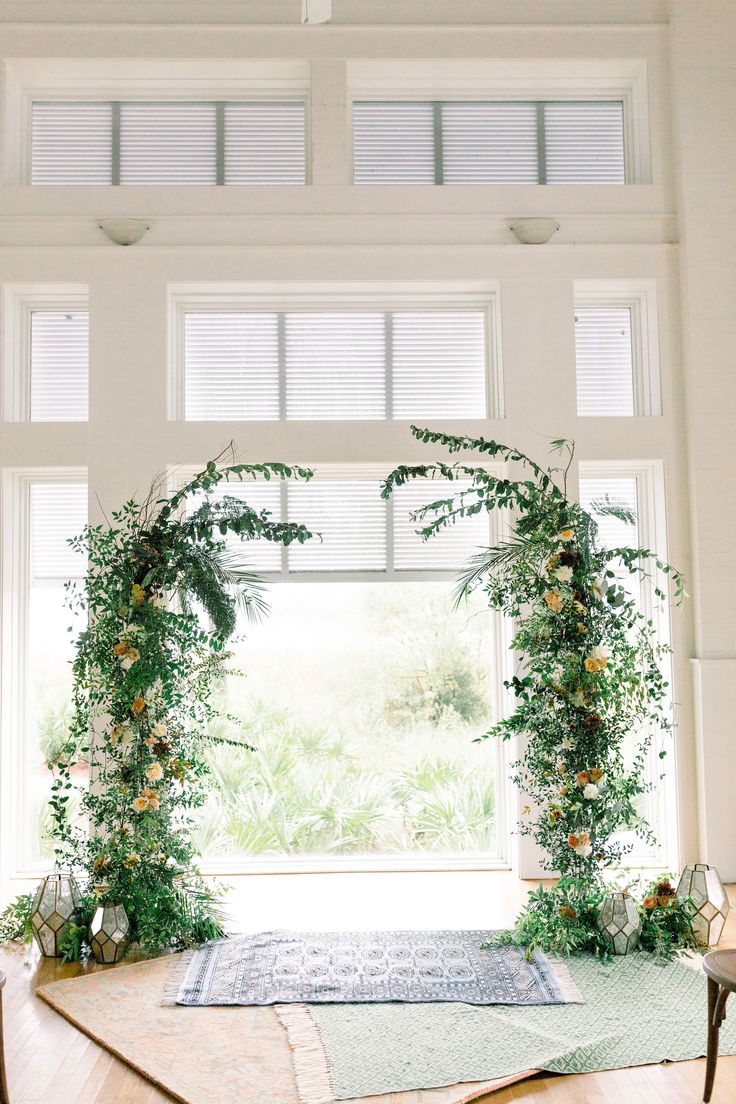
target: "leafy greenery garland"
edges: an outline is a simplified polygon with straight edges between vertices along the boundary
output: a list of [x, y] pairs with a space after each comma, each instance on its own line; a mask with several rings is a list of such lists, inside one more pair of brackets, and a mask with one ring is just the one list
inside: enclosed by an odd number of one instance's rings
[[[440, 445], [451, 453], [469, 451], [505, 461], [523, 472], [519, 479], [495, 476], [482, 466], [442, 462], [395, 468], [383, 485], [384, 498], [412, 479], [438, 478], [469, 483], [467, 488], [432, 502], [413, 514], [426, 540], [462, 518], [486, 511], [509, 511], [513, 519], [511, 535], [474, 556], [461, 576], [456, 596], [458, 603], [477, 587], [485, 592], [490, 606], [513, 620], [515, 631], [511, 646], [519, 655], [519, 669], [505, 685], [515, 697], [515, 709], [483, 737], [518, 738], [521, 753], [512, 778], [532, 802], [519, 828], [542, 848], [546, 868], [562, 872], [562, 884], [550, 894], [542, 888], [517, 923], [516, 937], [556, 949], [599, 946], [588, 914], [596, 915], [604, 891], [602, 871], [619, 865], [629, 846], [621, 842], [621, 832], [630, 831], [649, 841], [653, 836], [638, 808], [646, 790], [645, 761], [654, 733], [671, 730], [666, 682], [661, 663], [669, 648], [657, 640], [654, 627], [616, 577], [615, 567], [650, 580], [660, 603], [668, 598], [656, 574], [670, 577], [675, 603], [685, 595], [682, 575], [647, 549], [601, 547], [595, 518], [567, 495], [567, 480], [575, 445], [562, 439], [551, 442], [563, 465], [544, 468], [519, 450], [492, 440], [456, 436], [412, 426], [413, 436], [425, 443]], [[593, 514], [634, 522], [629, 509], [605, 500], [594, 505]], [[625, 759], [624, 750], [633, 733], [639, 737], [633, 761]], [[572, 937], [571, 921], [583, 926]], [[554, 913], [554, 930], [549, 926], [547, 913]]]
[[[209, 497], [219, 485], [229, 480], [311, 478], [311, 470], [277, 463], [220, 465], [217, 459], [173, 495], [161, 499], [159, 482], [142, 504], [129, 500], [108, 525], [90, 526], [70, 544], [87, 557], [88, 569], [83, 588], [69, 586], [69, 605], [86, 613], [89, 625], [78, 638], [74, 663], [73, 715], [69, 739], [52, 767], [54, 775], [50, 805], [57, 863], [83, 877], [90, 889], [67, 939], [66, 957], [78, 957], [96, 899], [123, 902], [131, 922], [131, 937], [146, 954], [217, 937], [222, 931], [217, 895], [202, 882], [195, 868], [189, 829], [191, 811], [203, 802], [207, 767], [200, 753], [206, 742], [233, 742], [207, 734], [217, 711], [211, 694], [227, 672], [226, 642], [235, 630], [238, 604], [253, 616], [265, 610], [261, 580], [240, 565], [245, 557], [224, 539], [231, 533], [243, 541], [304, 542], [312, 535], [303, 525], [277, 521], [234, 497]], [[90, 785], [81, 791], [81, 818], [69, 815], [76, 789], [71, 772], [80, 757], [90, 759]], [[184, 511], [185, 502], [200, 502], [191, 514]], [[210, 627], [205, 627], [197, 607], [203, 610]]]

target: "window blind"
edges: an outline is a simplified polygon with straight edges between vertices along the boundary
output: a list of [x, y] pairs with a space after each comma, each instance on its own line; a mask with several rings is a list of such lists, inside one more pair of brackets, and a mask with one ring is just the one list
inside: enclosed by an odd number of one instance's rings
[[85, 558], [71, 549], [67, 543], [68, 539], [79, 535], [87, 522], [87, 485], [80, 482], [33, 481], [29, 486], [31, 583], [58, 581], [82, 577], [86, 569]]
[[304, 185], [306, 178], [305, 120], [304, 102], [299, 101], [275, 101], [271, 102], [257, 102], [227, 103], [224, 108], [224, 183], [228, 185], [259, 185], [282, 184]]
[[380, 496], [380, 480], [340, 480], [316, 479], [309, 483], [294, 483], [288, 487], [288, 509], [290, 519], [303, 523], [313, 532], [321, 534], [322, 540], [315, 538], [302, 545], [292, 544], [288, 551], [289, 570], [297, 571], [386, 571], [387, 564], [386, 502]]
[[279, 419], [279, 358], [278, 319], [275, 313], [253, 312], [219, 312], [188, 312], [184, 314], [185, 368], [185, 417], [189, 420], [258, 420]]
[[538, 159], [537, 111], [535, 103], [506, 103], [482, 102], [474, 103], [449, 102], [441, 104], [443, 163], [443, 184], [503, 183], [538, 183]]
[[30, 417], [32, 421], [85, 421], [88, 416], [88, 356], [89, 328], [87, 311], [41, 311], [31, 310], [30, 315]]
[[32, 107], [31, 166], [31, 184], [36, 185], [102, 185], [111, 183], [112, 169], [112, 104], [104, 102], [34, 102]]
[[188, 420], [286, 419], [317, 420], [369, 420], [432, 417], [485, 417], [487, 413], [487, 311], [480, 309], [385, 311], [318, 310], [280, 312], [184, 311], [184, 410]]
[[32, 104], [31, 184], [128, 185], [161, 184], [170, 185], [305, 184], [306, 174], [304, 102], [300, 101], [173, 101], [83, 101], [77, 102], [37, 101]]
[[623, 104], [619, 102], [552, 102], [544, 104], [544, 129], [546, 184], [624, 184], [625, 177]]
[[[264, 541], [242, 542], [235, 536], [226, 539], [244, 566], [266, 574], [322, 573], [335, 574], [399, 572], [403, 573], [444, 572], [452, 577], [475, 551], [490, 544], [489, 515], [485, 512], [461, 519], [425, 542], [417, 532], [422, 523], [413, 521], [411, 513], [424, 505], [455, 494], [471, 485], [466, 481], [431, 480], [414, 482], [398, 489], [388, 501], [382, 499], [380, 478], [341, 478], [317, 477], [308, 482], [251, 482], [226, 484], [210, 496], [214, 500], [227, 496], [239, 498], [255, 509], [268, 509], [274, 519], [305, 524], [316, 536], [305, 544], [293, 543], [282, 554], [281, 547]], [[187, 504], [190, 511], [196, 506], [196, 500]]]
[[186, 184], [213, 185], [217, 183], [217, 130], [216, 107], [214, 103], [188, 103], [182, 102], [160, 103], [133, 102], [120, 104], [120, 185], [162, 184]]
[[575, 307], [575, 335], [577, 390], [577, 411], [579, 416], [633, 416], [635, 412], [634, 395], [632, 331], [632, 313], [630, 307]]
[[490, 543], [490, 523], [487, 511], [468, 517], [460, 518], [425, 541], [417, 531], [429, 522], [412, 520], [412, 512], [444, 498], [454, 497], [471, 485], [466, 481], [433, 480], [429, 481], [420, 480], [400, 487], [393, 493], [393, 537], [394, 565], [397, 570], [411, 570], [420, 567], [427, 570], [443, 570], [457, 573], [464, 563], [481, 547], [488, 547]]
[[623, 108], [622, 101], [354, 101], [353, 112], [354, 178], [355, 184], [491, 184], [495, 183], [582, 184], [626, 183]]
[[353, 108], [354, 184], [435, 184], [435, 129], [432, 102], [379, 103], [355, 102]]

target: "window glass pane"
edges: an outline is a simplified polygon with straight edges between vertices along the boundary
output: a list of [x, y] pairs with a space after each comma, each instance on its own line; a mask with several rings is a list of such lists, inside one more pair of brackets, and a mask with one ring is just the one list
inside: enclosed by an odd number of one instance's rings
[[426, 522], [412, 520], [411, 514], [422, 507], [445, 498], [453, 497], [470, 486], [467, 481], [418, 480], [398, 488], [393, 495], [394, 565], [397, 570], [445, 570], [457, 573], [466, 560], [482, 548], [490, 545], [490, 528], [488, 512], [484, 510], [474, 516], [460, 518], [425, 541], [417, 532]]
[[353, 106], [354, 184], [435, 184], [434, 124], [432, 102], [355, 102]]
[[575, 307], [576, 370], [577, 374], [577, 411], [579, 416], [634, 416], [634, 393], [631, 307]]
[[216, 185], [216, 109], [214, 103], [170, 102], [166, 103], [131, 102], [120, 104], [120, 183], [124, 185], [149, 184], [189, 184]]
[[186, 312], [184, 316], [185, 366], [185, 417], [190, 420], [248, 420], [279, 419], [279, 372], [277, 315], [272, 312], [218, 312]]
[[369, 420], [386, 418], [467, 417], [486, 417], [487, 311], [454, 309], [433, 311], [295, 311], [287, 313], [247, 311], [184, 312], [185, 417], [190, 420], [277, 419], [280, 415], [280, 357], [283, 357], [285, 417], [297, 420]]
[[273, 586], [269, 593], [272, 614], [236, 644], [235, 666], [249, 676], [228, 680], [223, 705], [241, 721], [221, 725], [217, 731], [259, 747], [255, 754], [223, 747], [210, 752], [216, 787], [201, 814], [197, 843], [207, 855], [474, 854], [487, 858], [497, 853], [495, 758], [493, 744], [472, 742], [491, 722], [492, 624], [481, 599], [472, 608], [451, 609], [451, 583], [300, 582]]
[[294, 483], [288, 487], [289, 519], [306, 525], [312, 532], [321, 536], [305, 543], [290, 545], [288, 551], [289, 568], [293, 571], [385, 571], [387, 564], [386, 503], [380, 496], [380, 480], [338, 480], [316, 479], [308, 483]]
[[112, 163], [112, 107], [110, 103], [88, 101], [75, 103], [53, 102], [33, 102], [32, 109], [31, 180], [32, 185], [103, 185], [111, 183]]
[[372, 419], [385, 417], [385, 325], [383, 312], [328, 311], [289, 312], [285, 317], [287, 417], [291, 419]]
[[85, 421], [88, 416], [88, 366], [89, 320], [88, 311], [32, 311], [30, 318], [30, 391], [31, 403], [30, 416], [32, 421]]
[[393, 315], [393, 414], [395, 418], [486, 418], [486, 349], [485, 314], [482, 310], [470, 311], [400, 311]]
[[[72, 661], [74, 640], [83, 627], [83, 616], [66, 609], [64, 584], [67, 579], [81, 577], [85, 569], [84, 559], [68, 547], [67, 538], [80, 534], [87, 518], [87, 486], [74, 482], [35, 482], [30, 485], [30, 558], [25, 696], [25, 738], [21, 750], [21, 763], [23, 823], [21, 858], [25, 862], [51, 859], [53, 849], [47, 832], [50, 824], [48, 801], [52, 779], [48, 767], [67, 739], [71, 717]], [[87, 766], [83, 763], [74, 769], [74, 784], [86, 784]], [[73, 812], [79, 801], [74, 796], [70, 804]]]
[[443, 179], [444, 184], [500, 183], [538, 183], [537, 137], [537, 112], [535, 103], [447, 102], [442, 104]]
[[286, 184], [303, 185], [305, 181], [305, 136], [304, 103], [299, 101], [229, 103], [225, 105], [225, 185]]
[[625, 184], [623, 106], [621, 102], [545, 103], [544, 108], [546, 160], [546, 176], [548, 184]]

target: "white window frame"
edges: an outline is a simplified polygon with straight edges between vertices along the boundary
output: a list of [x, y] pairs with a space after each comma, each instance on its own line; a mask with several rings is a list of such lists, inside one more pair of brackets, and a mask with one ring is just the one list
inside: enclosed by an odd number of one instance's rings
[[[500, 284], [496, 281], [488, 281], [481, 285], [469, 285], [467, 290], [448, 291], [435, 285], [423, 288], [419, 285], [337, 285], [306, 284], [302, 285], [168, 285], [169, 343], [168, 400], [168, 419], [189, 425], [198, 423], [185, 420], [185, 354], [184, 317], [187, 312], [251, 311], [346, 310], [372, 310], [399, 311], [403, 310], [480, 309], [486, 314], [486, 377], [485, 382], [486, 412], [483, 419], [504, 419], [504, 394], [501, 349], [500, 316]], [[412, 419], [371, 419], [372, 425], [388, 421], [406, 423]]]
[[2, 537], [0, 542], [2, 610], [0, 673], [0, 717], [5, 738], [0, 747], [0, 837], [4, 843], [0, 851], [0, 886], [35, 878], [48, 872], [49, 860], [27, 861], [24, 852], [24, 833], [30, 821], [26, 780], [29, 774], [28, 743], [30, 700], [28, 689], [28, 612], [31, 576], [30, 553], [30, 493], [33, 483], [87, 483], [87, 470], [79, 467], [30, 467], [4, 469], [0, 486], [0, 513]]
[[[253, 873], [345, 872], [488, 870], [506, 870], [511, 868], [511, 813], [514, 795], [509, 775], [509, 752], [506, 742], [497, 740], [486, 743], [489, 754], [493, 754], [496, 784], [496, 830], [498, 854], [490, 856], [445, 854], [361, 856], [346, 855], [263, 857], [235, 859], [224, 857], [203, 858], [199, 865], [205, 875], [220, 876]], [[448, 581], [456, 577], [456, 572], [443, 570], [389, 570], [383, 571], [304, 571], [258, 572], [266, 581], [295, 584], [307, 582], [418, 582]], [[492, 669], [498, 676], [489, 680], [492, 716], [499, 720], [508, 714], [509, 696], [502, 683], [510, 677], [512, 658], [509, 648], [510, 629], [506, 620], [499, 612], [489, 609], [492, 627]], [[394, 463], [321, 464], [315, 467], [315, 480], [384, 479], [394, 466], [413, 462], [398, 460]], [[169, 485], [172, 491], [179, 489], [202, 467], [193, 463], [169, 468]], [[490, 538], [494, 543], [506, 529], [507, 517], [491, 510], [488, 515]], [[499, 476], [507, 475], [507, 464], [482, 463], [483, 468]], [[248, 481], [232, 485], [247, 488]], [[390, 537], [390, 515], [387, 522]]]
[[[658, 842], [654, 847], [636, 839], [633, 850], [625, 859], [625, 867], [645, 868], [660, 867], [675, 870], [679, 865], [679, 831], [677, 813], [677, 724], [671, 733], [658, 743], [656, 733], [648, 754], [648, 781], [654, 783], [653, 789], [645, 795], [645, 815]], [[579, 461], [579, 478], [606, 478], [627, 477], [636, 479], [638, 536], [640, 546], [654, 551], [659, 558], [666, 562], [668, 553], [665, 481], [663, 462], [658, 460]], [[645, 566], [652, 576], [651, 582], [642, 581], [641, 590], [642, 613], [652, 620], [658, 642], [667, 645], [671, 643], [670, 610], [657, 601], [653, 592], [655, 584], [667, 594], [668, 588], [667, 576], [649, 564]], [[679, 698], [673, 686], [674, 674], [672, 656], [666, 656], [661, 665], [669, 685], [668, 706], [671, 711]], [[667, 752], [665, 760], [658, 759], [659, 749]], [[664, 770], [665, 777], [662, 781], [659, 776]]]
[[[496, 59], [485, 61], [350, 61], [348, 68], [351, 127], [351, 181], [353, 177], [352, 103], [359, 100], [522, 101], [621, 101], [623, 106], [625, 185], [651, 183], [647, 62], [643, 59], [597, 60], [565, 59], [503, 60]], [[571, 185], [551, 185], [567, 188]]]
[[26, 59], [6, 58], [4, 90], [5, 97], [4, 185], [31, 185], [31, 139], [32, 105], [34, 101], [192, 101], [197, 102], [297, 99], [304, 101], [305, 121], [305, 184], [311, 183], [310, 96], [310, 70], [307, 60], [209, 60], [186, 61], [167, 59]]
[[661, 381], [656, 281], [624, 281], [574, 280], [574, 309], [597, 308], [629, 308], [631, 313], [632, 375], [634, 417], [658, 417], [662, 415]]
[[[34, 311], [68, 312], [89, 311], [89, 288], [82, 284], [7, 284], [2, 288], [2, 420], [10, 422], [31, 422], [31, 316]], [[74, 419], [73, 424], [85, 425], [87, 420]]]

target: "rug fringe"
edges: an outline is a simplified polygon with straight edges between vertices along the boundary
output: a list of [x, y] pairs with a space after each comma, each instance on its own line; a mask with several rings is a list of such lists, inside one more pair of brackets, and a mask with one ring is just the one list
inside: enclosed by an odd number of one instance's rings
[[547, 955], [546, 958], [552, 973], [560, 989], [564, 1000], [569, 1003], [585, 1003], [585, 1002], [580, 990], [574, 980], [567, 964], [559, 957], [552, 955]]
[[161, 1006], [176, 1006], [180, 988], [185, 978], [189, 967], [196, 953], [196, 948], [192, 948], [173, 957], [160, 1003]]
[[280, 1022], [287, 1032], [289, 1044], [292, 1052], [295, 1076], [300, 1104], [336, 1104], [330, 1066], [317, 1024], [305, 1004], [291, 1004], [289, 1005], [275, 1005], [274, 1010]]

